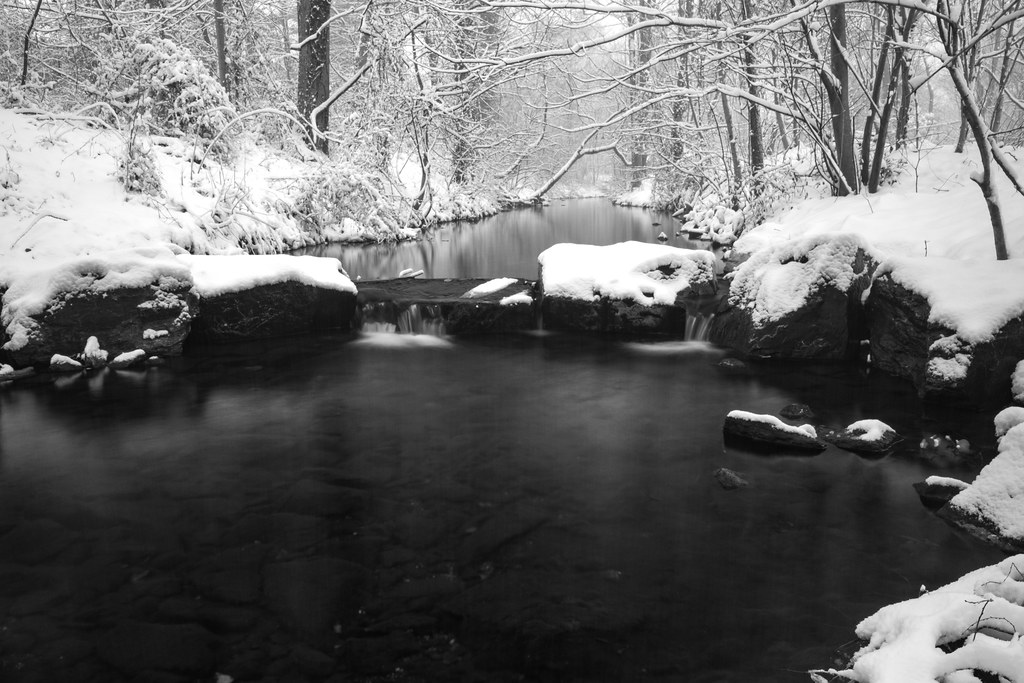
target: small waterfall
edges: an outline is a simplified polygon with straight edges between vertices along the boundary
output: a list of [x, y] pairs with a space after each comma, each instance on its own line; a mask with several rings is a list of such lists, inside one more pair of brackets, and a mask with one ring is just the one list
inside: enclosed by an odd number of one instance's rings
[[703, 313], [695, 311], [691, 313], [688, 313], [685, 326], [684, 341], [699, 341], [704, 342], [708, 341], [711, 325], [714, 318], [714, 313]]
[[399, 312], [397, 318], [397, 324], [398, 332], [402, 334], [425, 334], [435, 336], [445, 336], [445, 325], [439, 307], [435, 305], [421, 305], [413, 303], [407, 308]]
[[360, 306], [361, 323], [360, 328], [362, 332], [396, 334], [445, 336], [445, 326], [441, 310], [438, 306], [430, 305], [411, 304], [406, 308], [400, 309], [392, 302], [387, 301], [367, 302]]

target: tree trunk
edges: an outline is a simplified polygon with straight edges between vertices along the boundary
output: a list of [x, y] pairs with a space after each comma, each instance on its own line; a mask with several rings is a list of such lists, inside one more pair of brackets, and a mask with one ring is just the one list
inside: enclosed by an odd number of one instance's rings
[[[756, 79], [755, 60], [753, 46], [748, 37], [746, 37], [743, 54], [744, 54], [744, 71], [747, 83], [747, 88], [752, 99], [748, 100], [747, 106], [748, 112], [748, 134], [750, 161], [750, 172], [752, 177], [764, 168], [764, 149], [760, 118], [760, 108], [755, 102], [759, 95]], [[752, 13], [751, 0], [741, 0], [742, 19], [746, 20], [750, 19]]]
[[[650, 28], [643, 28], [635, 33], [635, 45], [631, 57], [632, 72], [629, 80], [630, 84], [631, 103], [638, 104], [647, 97], [644, 91], [648, 84], [650, 77], [648, 66], [653, 45], [653, 39]], [[634, 133], [630, 156], [631, 178], [631, 188], [639, 187], [647, 173], [648, 158], [646, 137], [643, 132], [647, 118], [646, 112], [642, 110], [634, 114], [632, 123], [638, 133]], [[650, 6], [649, 0], [640, 0], [639, 6]]]
[[[870, 162], [875, 119], [877, 112], [883, 107], [880, 99], [883, 80], [888, 67], [888, 53], [890, 43], [895, 36], [894, 30], [894, 11], [892, 7], [885, 8], [886, 20], [882, 43], [876, 65], [870, 101], [867, 115], [865, 121], [861, 145], [861, 182], [869, 185], [871, 166]], [[879, 147], [883, 144], [882, 140], [884, 123], [879, 123]]]
[[832, 73], [836, 80], [835, 88], [828, 95], [832, 120], [835, 148], [840, 174], [837, 192], [840, 197], [857, 192], [859, 188], [855, 144], [849, 102], [849, 67], [843, 54], [847, 43], [847, 34], [846, 9], [845, 5], [833, 5], [828, 10], [831, 28], [830, 59]]
[[[297, 15], [299, 40], [302, 44], [299, 55], [297, 106], [301, 119], [306, 127], [307, 140], [311, 147], [327, 154], [328, 142], [323, 133], [328, 129], [329, 115], [326, 108], [320, 111], [314, 121], [311, 117], [312, 113], [329, 95], [330, 54], [329, 49], [329, 28], [318, 31], [331, 16], [331, 0], [299, 0]], [[305, 42], [314, 33], [316, 38]]]
[[227, 90], [229, 85], [228, 80], [226, 33], [224, 6], [224, 0], [214, 0], [214, 19], [216, 42], [216, 52], [218, 80], [223, 88]]

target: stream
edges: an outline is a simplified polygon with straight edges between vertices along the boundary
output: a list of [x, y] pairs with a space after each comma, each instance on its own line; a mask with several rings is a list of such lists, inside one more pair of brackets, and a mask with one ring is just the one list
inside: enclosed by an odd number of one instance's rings
[[[991, 417], [919, 403], [910, 384], [853, 364], [753, 363], [734, 369], [718, 365], [729, 353], [703, 342], [620, 340], [557, 333], [448, 338], [421, 335], [328, 333], [226, 347], [194, 348], [163, 366], [17, 383], [0, 388], [0, 681], [33, 681], [250, 681], [646, 681], [795, 683], [808, 680], [805, 669], [831, 665], [834, 650], [852, 639], [856, 624], [885, 604], [907, 599], [1003, 556], [948, 526], [921, 505], [911, 485], [934, 473], [970, 479], [994, 452]], [[338, 256], [354, 279], [393, 276], [403, 268], [424, 269], [430, 277], [536, 277], [536, 254], [554, 242], [650, 241], [677, 228], [668, 216], [587, 199], [440, 228], [420, 243], [373, 247], [330, 246], [306, 252]], [[769, 455], [723, 442], [722, 421], [732, 408], [772, 414], [794, 401], [812, 406], [817, 426], [841, 427], [864, 417], [884, 420], [907, 439], [885, 458], [867, 458], [833, 448], [817, 456]], [[973, 456], [918, 447], [923, 436], [939, 433], [971, 440]], [[727, 492], [711, 475], [720, 466], [737, 471], [750, 485]]]

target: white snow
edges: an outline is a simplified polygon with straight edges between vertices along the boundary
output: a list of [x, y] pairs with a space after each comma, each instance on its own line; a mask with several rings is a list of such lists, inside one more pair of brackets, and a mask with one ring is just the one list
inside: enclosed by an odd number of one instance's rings
[[774, 415], [766, 414], [758, 414], [740, 410], [733, 410], [728, 413], [728, 417], [751, 422], [757, 422], [767, 424], [780, 431], [791, 433], [795, 433], [816, 438], [817, 436], [815, 428], [809, 424], [805, 424], [798, 426], [789, 425]]
[[11, 366], [6, 364], [0, 363], [0, 381], [2, 381], [13, 378], [15, 374], [15, 369]]
[[994, 419], [995, 434], [997, 438], [1001, 438], [1012, 428], [1024, 422], [1024, 407], [1012, 406], [1004, 409], [997, 414]]
[[533, 299], [527, 291], [523, 291], [503, 298], [499, 301], [499, 305], [504, 306], [509, 306], [523, 304], [532, 305]]
[[475, 287], [463, 294], [463, 298], [475, 298], [485, 296], [499, 291], [517, 282], [517, 278], [506, 277], [491, 280]]
[[868, 247], [861, 238], [852, 234], [833, 234], [822, 236], [816, 236], [767, 245], [742, 264], [735, 272], [730, 292], [730, 301], [733, 305], [750, 310], [755, 325], [762, 326], [797, 310], [804, 304], [809, 296], [825, 286], [832, 286], [844, 292], [850, 288], [856, 276], [853, 266], [857, 250]]
[[155, 330], [148, 328], [143, 331], [143, 339], [149, 340], [156, 339], [161, 337], [168, 336], [169, 332], [163, 329], [161, 330]]
[[1011, 390], [1014, 402], [1024, 403], [1024, 361], [1019, 361], [1016, 366], [1011, 381]]
[[888, 424], [876, 419], [865, 419], [854, 422], [846, 427], [846, 431], [859, 440], [872, 442], [880, 440], [886, 435], [895, 431]]
[[[678, 294], [694, 283], [714, 280], [714, 256], [710, 251], [682, 249], [670, 246], [629, 241], [606, 246], [599, 246], [563, 243], [552, 246], [538, 256], [545, 296], [558, 296], [589, 301], [605, 296], [614, 299], [630, 299], [647, 306], [655, 304], [673, 304]], [[668, 276], [660, 268], [672, 271]]]
[[655, 182], [654, 178], [644, 178], [637, 187], [618, 196], [614, 200], [616, 204], [625, 206], [648, 207], [654, 206], [656, 201]]
[[939, 486], [955, 488], [962, 490], [968, 487], [968, 483], [958, 479], [949, 477], [935, 475], [931, 475], [925, 479], [925, 483], [930, 486]]
[[82, 355], [85, 365], [92, 367], [98, 367], [106, 364], [108, 356], [108, 352], [102, 349], [96, 336], [90, 336], [87, 340]]
[[971, 485], [952, 499], [948, 504], [965, 514], [978, 517], [992, 524], [1004, 536], [1024, 541], [1024, 424], [1017, 424], [1006, 431], [999, 441], [997, 456], [983, 468]]
[[178, 259], [190, 268], [194, 292], [201, 297], [211, 297], [244, 290], [259, 286], [291, 281], [322, 288], [356, 293], [356, 287], [342, 271], [340, 262], [334, 258], [307, 256], [269, 255], [254, 256], [238, 255], [209, 255], [197, 256], [182, 254]]
[[[854, 656], [851, 668], [839, 673], [851, 680], [863, 683], [951, 683], [949, 675], [961, 670], [978, 668], [1000, 675], [1015, 683], [1019, 682], [1024, 671], [1024, 641], [1019, 637], [1024, 631], [1024, 574], [1024, 555], [1016, 555], [994, 565], [976, 570], [947, 585], [912, 599], [885, 607], [861, 622], [856, 629], [857, 636], [870, 642]], [[942, 651], [938, 646], [965, 638], [961, 647], [949, 653]]]
[[127, 367], [136, 363], [143, 359], [147, 355], [145, 351], [141, 349], [135, 349], [135, 350], [122, 353], [118, 355], [110, 361], [109, 366], [114, 369], [118, 369]]
[[883, 263], [876, 272], [876, 277], [887, 273], [898, 283], [924, 296], [931, 306], [930, 322], [941, 324], [955, 331], [958, 337], [968, 343], [988, 341], [996, 331], [1011, 319], [1024, 313], [1024, 260], [996, 261], [992, 259], [915, 258], [895, 257]]
[[182, 249], [168, 245], [155, 245], [124, 249], [117, 249], [62, 258], [55, 244], [50, 258], [10, 259], [4, 257], [0, 248], [0, 282], [10, 282], [10, 287], [3, 298], [3, 313], [2, 322], [11, 338], [3, 348], [10, 350], [20, 349], [27, 343], [29, 334], [35, 323], [28, 318], [42, 313], [47, 309], [61, 306], [64, 299], [87, 290], [100, 294], [119, 288], [139, 287], [176, 281], [187, 285], [192, 282], [189, 269], [175, 257]]
[[83, 369], [83, 364], [74, 359], [64, 355], [59, 354], [55, 354], [50, 358], [49, 366], [51, 371], [74, 371]]

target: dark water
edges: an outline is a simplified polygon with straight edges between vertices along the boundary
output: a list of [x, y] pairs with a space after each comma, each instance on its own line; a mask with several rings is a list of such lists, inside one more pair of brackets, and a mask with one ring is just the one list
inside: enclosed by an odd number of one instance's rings
[[706, 243], [696, 242], [675, 234], [681, 224], [665, 212], [615, 206], [607, 199], [582, 200], [554, 201], [548, 207], [515, 211], [476, 223], [462, 222], [443, 226], [433, 231], [422, 241], [380, 246], [334, 245], [312, 247], [297, 253], [339, 258], [352, 278], [372, 279], [396, 277], [404, 268], [423, 269], [426, 277], [494, 277], [505, 276], [537, 279], [537, 255], [558, 242], [604, 245], [630, 240], [653, 242], [664, 231], [670, 245], [685, 248], [705, 248]]
[[[86, 375], [0, 389], [0, 681], [213, 681], [217, 672], [241, 681], [805, 681], [804, 668], [826, 665], [834, 648], [851, 639], [856, 623], [884, 604], [908, 598], [1002, 556], [945, 526], [922, 506], [910, 485], [933, 473], [970, 478], [992, 450], [991, 416], [939, 411], [920, 405], [907, 384], [851, 366], [762, 364], [731, 371], [717, 366], [724, 352], [699, 343], [637, 344], [564, 335], [444, 340], [404, 336], [330, 334], [221, 349], [198, 349], [164, 367]], [[723, 415], [733, 408], [773, 413], [791, 402], [809, 403], [821, 425], [838, 427], [865, 417], [882, 419], [907, 437], [904, 447], [880, 460], [831, 449], [818, 456], [768, 456], [722, 442]], [[917, 449], [921, 435], [937, 433], [969, 438], [984, 455], [964, 460]], [[711, 476], [723, 465], [744, 475], [750, 486], [725, 492]]]

